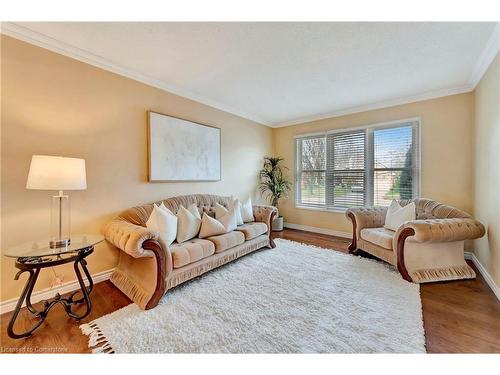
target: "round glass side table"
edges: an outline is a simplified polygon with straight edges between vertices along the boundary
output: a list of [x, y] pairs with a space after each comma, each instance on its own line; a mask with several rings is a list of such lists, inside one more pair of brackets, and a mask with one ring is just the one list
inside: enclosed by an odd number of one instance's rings
[[[92, 305], [89, 296], [93, 288], [93, 282], [87, 267], [86, 257], [92, 253], [95, 245], [103, 241], [104, 237], [100, 235], [73, 235], [70, 243], [67, 247], [51, 248], [48, 240], [42, 240], [25, 243], [9, 249], [3, 252], [6, 257], [16, 258], [15, 267], [20, 270], [15, 277], [17, 281], [22, 273], [28, 272], [29, 276], [9, 323], [7, 331], [10, 338], [21, 338], [30, 336], [44, 321], [50, 309], [58, 303], [62, 304], [68, 316], [78, 320], [83, 319], [91, 313]], [[43, 300], [43, 310], [36, 310], [31, 303], [31, 295], [41, 269], [68, 263], [74, 262], [74, 270], [80, 286], [80, 290], [73, 292], [69, 297], [63, 298], [58, 292], [52, 300]], [[21, 333], [14, 333], [14, 325], [24, 302], [27, 308], [38, 320], [30, 329]], [[80, 315], [75, 314], [72, 309], [74, 305], [86, 303], [86, 310]], [[90, 286], [86, 287], [80, 270], [80, 266], [88, 280]], [[80, 291], [82, 295], [78, 298], [75, 297]]]

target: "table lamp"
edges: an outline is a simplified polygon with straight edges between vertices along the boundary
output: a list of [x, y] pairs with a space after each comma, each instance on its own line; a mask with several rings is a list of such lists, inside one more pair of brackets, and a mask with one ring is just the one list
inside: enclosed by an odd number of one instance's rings
[[67, 247], [70, 243], [70, 201], [69, 196], [63, 194], [63, 190], [85, 190], [87, 186], [86, 183], [86, 171], [84, 159], [42, 155], [33, 155], [26, 185], [26, 189], [45, 190], [54, 190], [59, 191], [59, 194], [52, 197], [51, 210], [51, 235], [49, 244], [51, 248]]

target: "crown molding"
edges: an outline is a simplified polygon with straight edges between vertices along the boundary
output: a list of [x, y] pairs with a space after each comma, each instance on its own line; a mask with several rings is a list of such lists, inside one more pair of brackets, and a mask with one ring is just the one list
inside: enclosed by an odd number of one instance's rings
[[145, 84], [203, 104], [255, 122], [261, 125], [271, 126], [271, 123], [260, 118], [259, 116], [235, 109], [222, 103], [217, 102], [200, 95], [156, 79], [120, 65], [87, 51], [70, 45], [15, 23], [9, 22], [2, 22], [0, 25], [0, 33], [57, 53], [91, 65], [117, 74]]
[[476, 63], [467, 83], [461, 86], [433, 91], [407, 97], [392, 99], [315, 115], [307, 116], [284, 122], [273, 122], [267, 121], [254, 114], [247, 113], [210, 99], [127, 68], [84, 50], [67, 44], [12, 22], [1, 22], [0, 27], [0, 33], [4, 34], [23, 41], [111, 72], [200, 103], [273, 128], [283, 127], [368, 111], [380, 109], [457, 94], [473, 91], [500, 49], [500, 23], [498, 23]]
[[464, 93], [472, 91], [475, 88], [469, 84], [466, 84], [461, 86], [434, 91], [407, 97], [388, 100], [355, 107], [348, 108], [316, 115], [304, 117], [298, 119], [271, 125], [274, 128], [284, 127], [294, 125], [348, 115], [358, 113], [380, 109], [406, 104], [423, 101], [431, 99]]
[[497, 23], [495, 28], [483, 50], [478, 59], [474, 67], [469, 80], [469, 84], [474, 88], [475, 88], [500, 50], [500, 23]]

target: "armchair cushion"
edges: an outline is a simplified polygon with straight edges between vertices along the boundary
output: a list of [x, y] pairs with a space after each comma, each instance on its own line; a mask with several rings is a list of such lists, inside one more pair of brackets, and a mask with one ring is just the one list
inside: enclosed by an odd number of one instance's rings
[[360, 231], [360, 237], [366, 241], [370, 242], [386, 249], [392, 250], [393, 243], [393, 239], [395, 232], [391, 230], [381, 227], [376, 228], [365, 228]]

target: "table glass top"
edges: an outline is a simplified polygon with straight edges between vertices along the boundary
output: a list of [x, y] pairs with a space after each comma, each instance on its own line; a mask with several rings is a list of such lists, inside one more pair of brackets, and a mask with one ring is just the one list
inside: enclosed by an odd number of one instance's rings
[[48, 239], [39, 240], [25, 243], [3, 251], [3, 255], [14, 258], [27, 257], [32, 257], [51, 256], [72, 253], [78, 252], [80, 250], [94, 245], [103, 241], [104, 237], [102, 235], [88, 234], [83, 235], [72, 235], [70, 244], [66, 247], [54, 248], [50, 248]]

